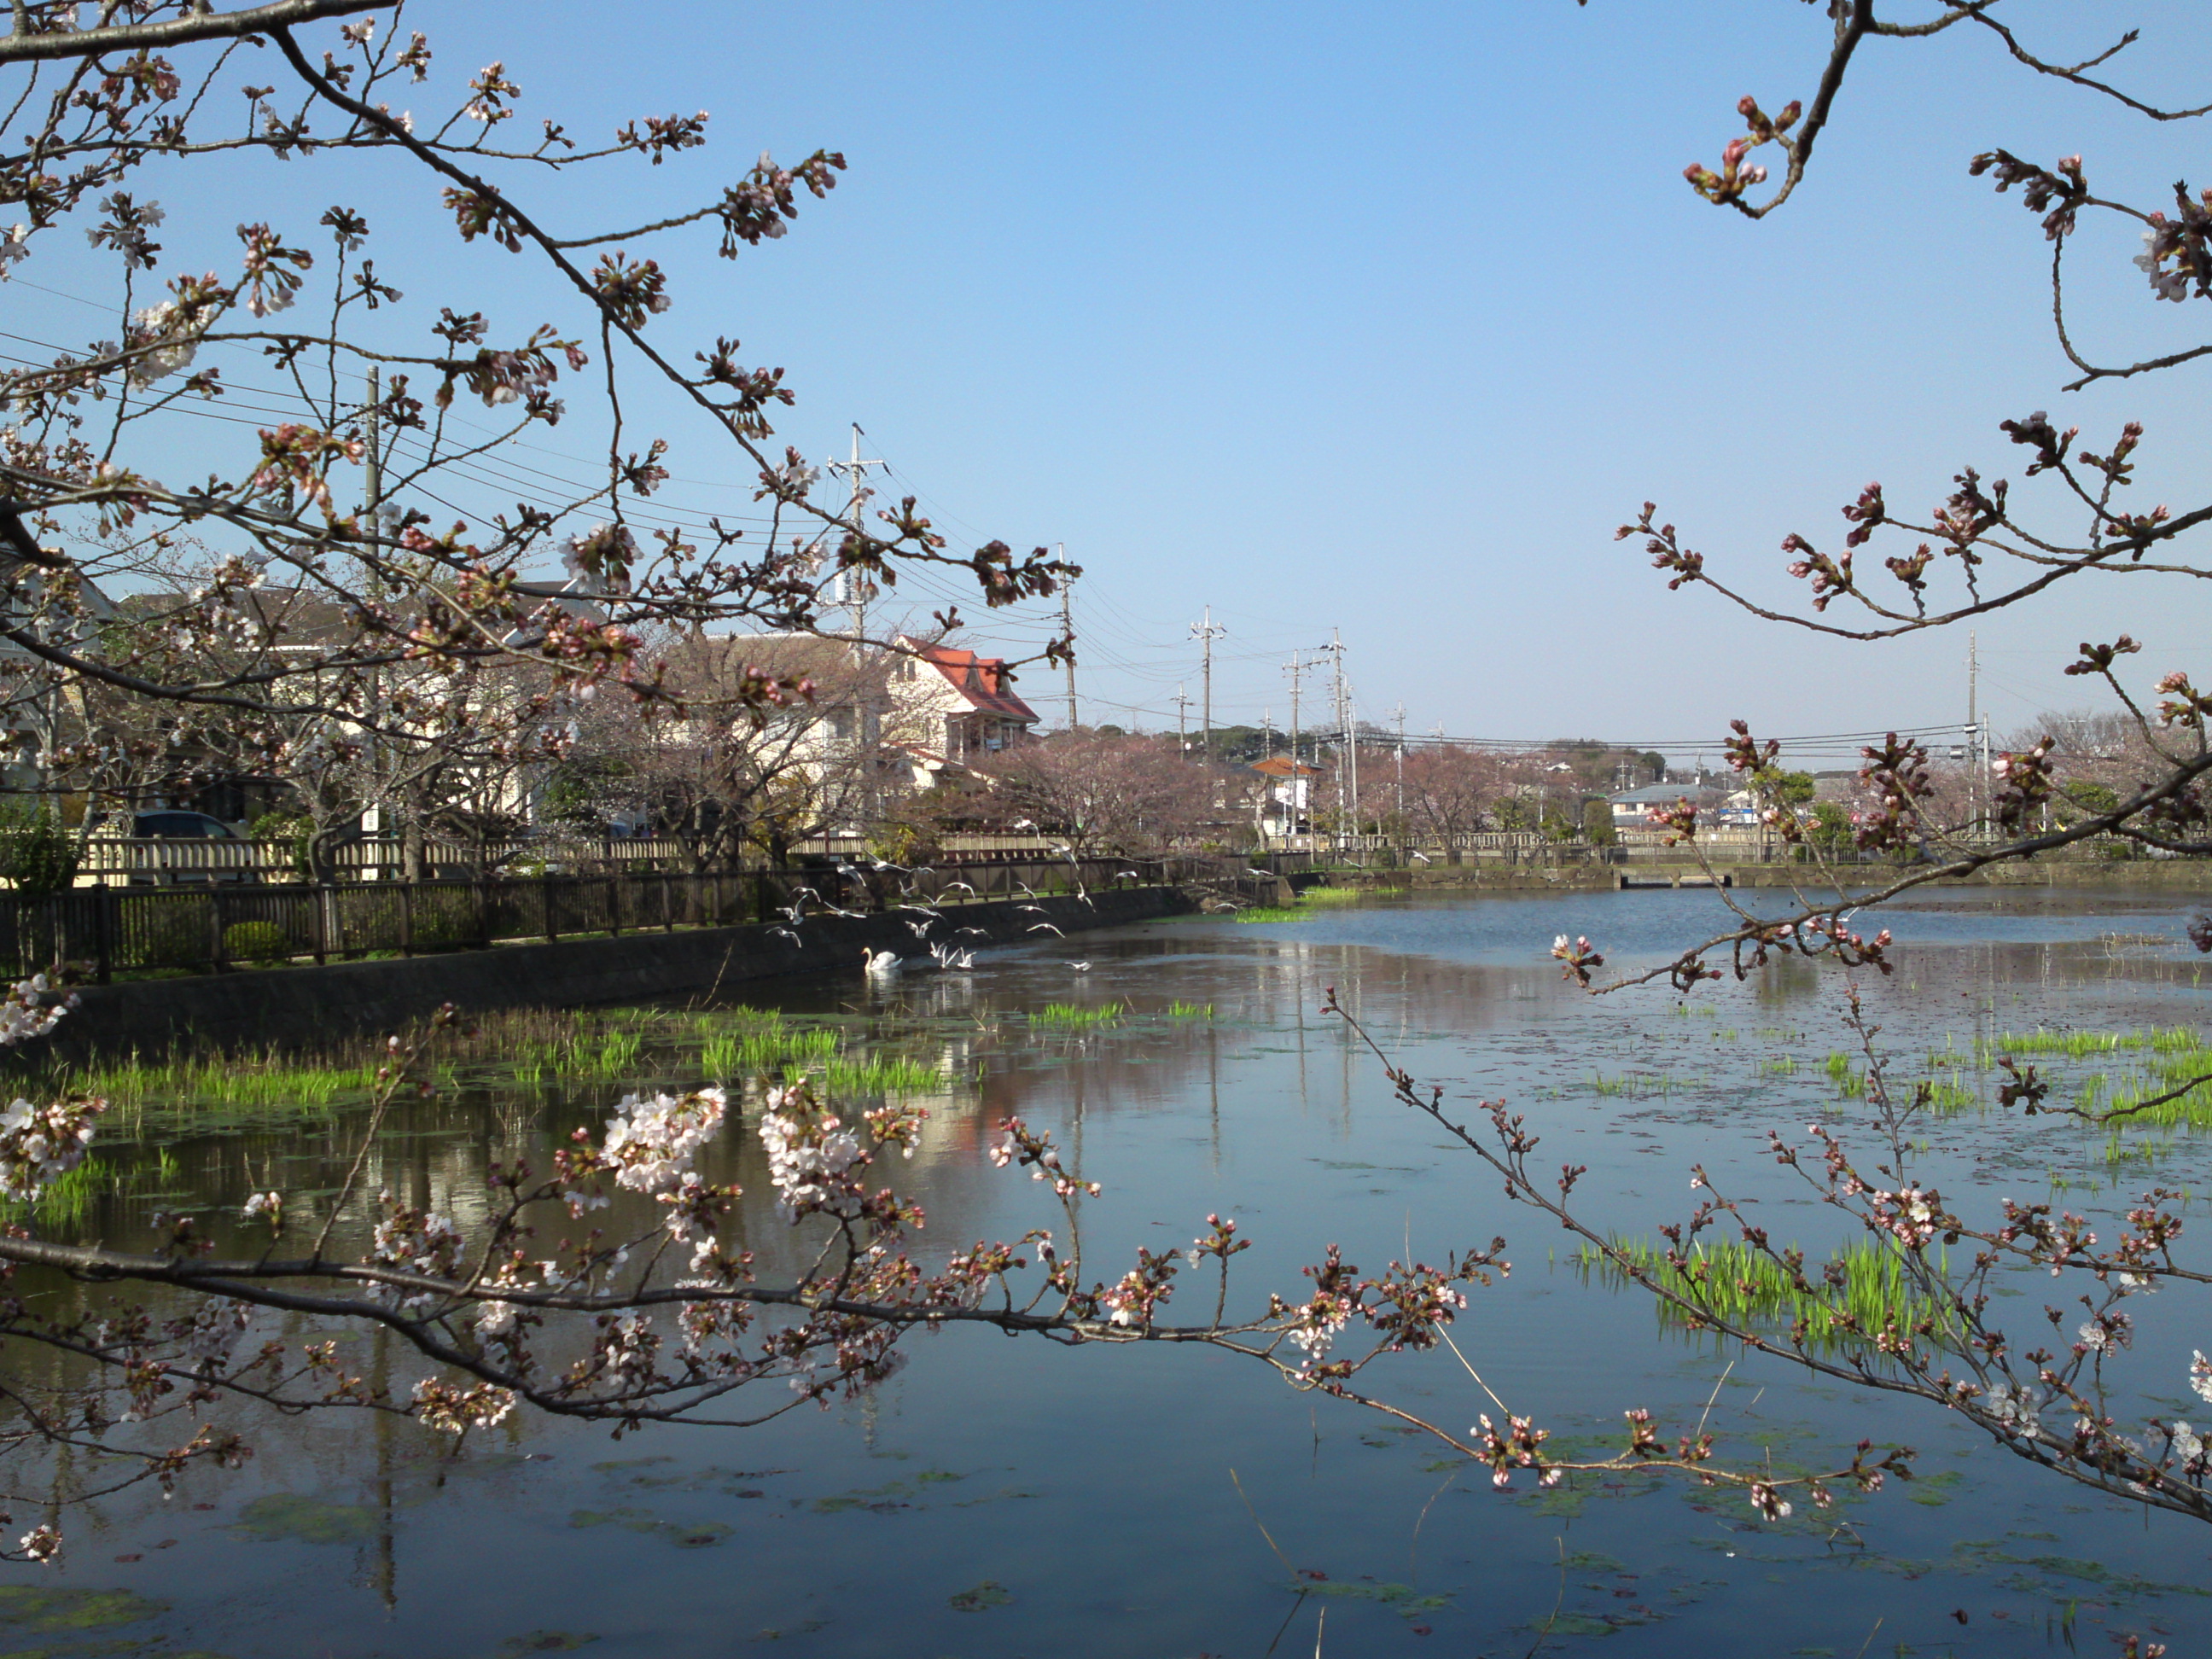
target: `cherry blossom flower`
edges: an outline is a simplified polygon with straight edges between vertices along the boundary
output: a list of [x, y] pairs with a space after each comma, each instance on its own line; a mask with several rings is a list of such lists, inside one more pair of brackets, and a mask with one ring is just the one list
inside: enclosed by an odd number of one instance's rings
[[489, 1428], [505, 1419], [514, 1409], [517, 1398], [512, 1390], [483, 1382], [462, 1389], [428, 1376], [418, 1382], [412, 1392], [413, 1410], [419, 1419], [434, 1430], [460, 1435], [473, 1428]]
[[34, 1200], [50, 1183], [82, 1162], [94, 1132], [94, 1121], [108, 1107], [105, 1098], [74, 1097], [44, 1107], [20, 1097], [0, 1116], [0, 1195], [21, 1203]]
[[51, 1565], [59, 1558], [62, 1543], [61, 1534], [52, 1526], [42, 1524], [24, 1535], [18, 1544], [18, 1549], [29, 1560], [43, 1565]]
[[720, 1131], [726, 1109], [726, 1096], [719, 1087], [708, 1087], [678, 1097], [660, 1092], [649, 1098], [641, 1094], [625, 1095], [609, 1123], [600, 1158], [616, 1169], [617, 1184], [629, 1189], [653, 1194], [667, 1193], [683, 1185], [696, 1152]]

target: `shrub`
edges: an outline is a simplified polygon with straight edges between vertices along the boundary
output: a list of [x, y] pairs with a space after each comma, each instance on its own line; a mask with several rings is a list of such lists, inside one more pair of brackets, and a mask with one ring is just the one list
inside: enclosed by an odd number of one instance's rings
[[465, 947], [477, 943], [478, 927], [472, 897], [465, 892], [434, 892], [417, 890], [413, 897], [412, 924], [412, 949], [430, 951]]
[[19, 892], [41, 896], [64, 890], [73, 886], [80, 860], [75, 841], [51, 809], [42, 804], [36, 808], [15, 807], [0, 816], [0, 876], [10, 880]]
[[126, 941], [135, 934], [139, 965], [157, 968], [189, 968], [206, 963], [210, 952], [207, 914], [199, 902], [181, 899], [136, 905], [135, 927], [126, 923]]
[[224, 957], [234, 961], [255, 961], [289, 958], [294, 952], [292, 942], [284, 929], [276, 923], [260, 921], [248, 921], [230, 925], [223, 933]]

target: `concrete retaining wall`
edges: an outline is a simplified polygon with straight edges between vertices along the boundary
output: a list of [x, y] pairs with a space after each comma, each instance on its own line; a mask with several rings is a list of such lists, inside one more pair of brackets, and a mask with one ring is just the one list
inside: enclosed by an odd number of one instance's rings
[[[448, 1001], [465, 1010], [525, 1006], [572, 1007], [702, 995], [755, 980], [803, 973], [858, 970], [863, 949], [925, 954], [904, 913], [857, 917], [809, 916], [796, 940], [751, 926], [527, 944], [401, 960], [367, 961], [83, 988], [81, 1007], [58, 1027], [53, 1042], [64, 1053], [159, 1051], [180, 1042], [223, 1048], [296, 1045], [324, 1038], [399, 1030]], [[1177, 888], [1149, 887], [1038, 899], [1044, 915], [1000, 901], [946, 908], [952, 927], [982, 928], [985, 937], [958, 939], [963, 946], [1022, 942], [1042, 921], [1067, 932], [1136, 922], [1189, 911], [1194, 902]]]

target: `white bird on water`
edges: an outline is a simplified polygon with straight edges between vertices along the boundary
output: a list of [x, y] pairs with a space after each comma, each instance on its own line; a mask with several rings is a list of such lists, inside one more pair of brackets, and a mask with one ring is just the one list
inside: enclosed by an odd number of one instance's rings
[[1074, 962], [1071, 961], [1065, 964], [1071, 969], [1077, 972], [1086, 972], [1090, 970], [1091, 964], [1087, 961]]
[[878, 952], [864, 946], [863, 954], [866, 973], [871, 979], [889, 979], [896, 977], [902, 972], [904, 964], [896, 952], [887, 949]]

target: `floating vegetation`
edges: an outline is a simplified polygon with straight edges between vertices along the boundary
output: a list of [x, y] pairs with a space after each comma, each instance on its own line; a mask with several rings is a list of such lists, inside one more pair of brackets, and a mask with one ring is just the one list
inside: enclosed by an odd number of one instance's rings
[[1237, 911], [1236, 920], [1240, 922], [1261, 923], [1289, 922], [1308, 919], [1330, 905], [1354, 903], [1368, 896], [1363, 889], [1315, 886], [1296, 895], [1294, 902], [1288, 906], [1250, 906]]
[[[1823, 1344], [1878, 1333], [1889, 1324], [1910, 1331], [1926, 1322], [1948, 1325], [1950, 1315], [1911, 1281], [1899, 1253], [1872, 1240], [1857, 1241], [1829, 1256], [1825, 1264], [1808, 1260], [1804, 1278], [1817, 1289], [1809, 1296], [1798, 1290], [1785, 1269], [1765, 1253], [1738, 1242], [1694, 1245], [1684, 1268], [1669, 1262], [1665, 1249], [1639, 1241], [1615, 1240], [1612, 1248], [1653, 1283], [1735, 1324], [1803, 1324], [1809, 1339]], [[1631, 1274], [1613, 1257], [1585, 1243], [1572, 1260], [1585, 1279], [1595, 1275], [1616, 1289], [1632, 1283]], [[1662, 1323], [1680, 1327], [1693, 1322], [1686, 1310], [1663, 1300], [1657, 1304]], [[1939, 1251], [1930, 1264], [1939, 1279], [1946, 1270], [1946, 1257]]]
[[1031, 1025], [1065, 1030], [1095, 1030], [1121, 1023], [1127, 1010], [1119, 1001], [1091, 1006], [1058, 1002], [1049, 1003], [1030, 1013]]
[[148, 1620], [168, 1610], [167, 1604], [145, 1599], [125, 1589], [100, 1589], [14, 1584], [0, 1587], [0, 1623], [40, 1632], [62, 1632], [105, 1628]]
[[271, 1492], [250, 1501], [230, 1529], [238, 1536], [261, 1542], [301, 1542], [315, 1545], [353, 1544], [376, 1533], [377, 1516], [365, 1506], [331, 1502], [319, 1498], [292, 1492]]

